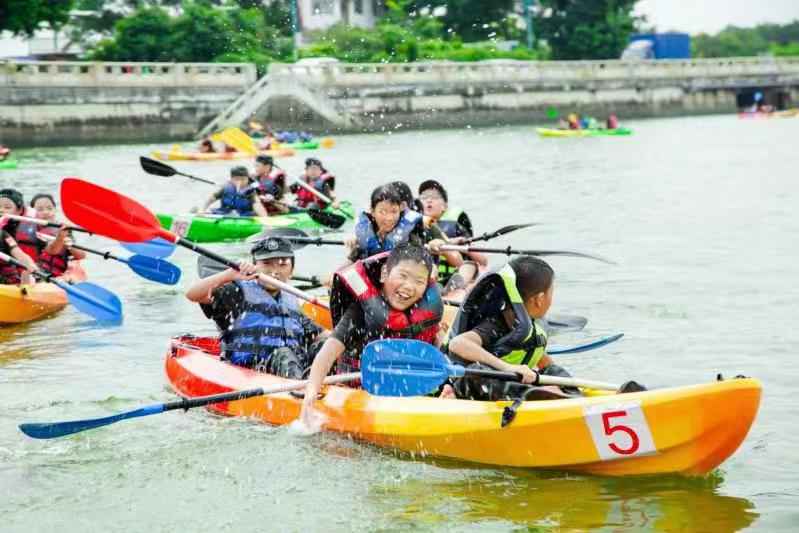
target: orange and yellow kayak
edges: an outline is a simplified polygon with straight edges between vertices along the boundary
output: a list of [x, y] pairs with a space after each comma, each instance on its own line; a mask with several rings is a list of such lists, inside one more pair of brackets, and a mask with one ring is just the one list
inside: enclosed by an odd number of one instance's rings
[[[171, 149], [173, 150], [156, 150], [152, 152], [152, 157], [159, 160], [188, 161], [225, 161], [243, 159], [254, 159], [256, 156], [243, 152], [212, 152], [208, 153], [200, 152], [185, 152], [181, 150]], [[269, 155], [273, 157], [287, 157], [295, 155], [295, 151], [290, 148], [282, 148], [275, 150], [270, 150], [259, 152], [259, 155]]]
[[[762, 387], [757, 380], [747, 378], [624, 394], [597, 394], [579, 398], [523, 402], [511, 424], [501, 427], [502, 412], [509, 402], [487, 402], [426, 397], [375, 397], [363, 390], [329, 385], [315, 405], [327, 417], [323, 429], [346, 434], [365, 442], [422, 457], [441, 457], [485, 464], [516, 467], [565, 470], [613, 476], [671, 473], [701, 475], [709, 472], [733, 454], [748, 433], [758, 410]], [[192, 337], [173, 338], [165, 363], [167, 377], [174, 390], [187, 398], [290, 383], [290, 380], [231, 365], [218, 359], [219, 345], [217, 339]], [[220, 414], [253, 418], [274, 425], [286, 424], [298, 418], [302, 401], [287, 392], [212, 405], [208, 409]]]
[[[44, 317], [61, 310], [67, 305], [68, 301], [66, 293], [55, 285], [50, 283], [38, 283], [34, 285], [0, 285], [0, 324], [14, 324], [30, 322]], [[78, 282], [85, 281], [87, 275], [78, 262], [71, 262], [67, 271], [60, 279], [65, 281]]]

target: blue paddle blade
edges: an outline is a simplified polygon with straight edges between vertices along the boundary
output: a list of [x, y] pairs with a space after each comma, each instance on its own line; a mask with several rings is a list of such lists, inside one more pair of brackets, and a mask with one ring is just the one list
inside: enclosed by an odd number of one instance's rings
[[89, 282], [83, 282], [73, 285], [54, 280], [52, 281], [67, 293], [69, 303], [81, 312], [93, 317], [98, 321], [118, 324], [122, 322], [122, 306], [118, 296], [104, 288]]
[[140, 255], [134, 255], [129, 258], [124, 260], [133, 271], [143, 278], [160, 283], [168, 285], [174, 285], [180, 280], [181, 274], [180, 268], [173, 264], [162, 259]]
[[547, 353], [551, 355], [559, 355], [577, 353], [593, 350], [614, 342], [622, 338], [624, 334], [620, 333], [611, 336], [605, 337], [592, 341], [580, 344], [569, 346], [565, 346], [555, 345], [547, 347]]
[[103, 426], [109, 425], [122, 420], [156, 414], [160, 413], [164, 411], [164, 404], [156, 404], [149, 406], [107, 417], [62, 422], [46, 423], [26, 423], [19, 425], [19, 429], [28, 436], [37, 439], [50, 439], [60, 437]]
[[129, 251], [135, 254], [156, 258], [165, 258], [171, 256], [174, 252], [176, 248], [176, 245], [159, 237], [148, 241], [136, 243], [130, 243], [120, 242], [120, 245]]
[[419, 340], [387, 339], [372, 342], [366, 346], [362, 355], [361, 367], [363, 388], [371, 394], [383, 396], [415, 396], [428, 394], [436, 390], [449, 376], [458, 377], [463, 375], [463, 367], [452, 365], [445, 355], [433, 346]]

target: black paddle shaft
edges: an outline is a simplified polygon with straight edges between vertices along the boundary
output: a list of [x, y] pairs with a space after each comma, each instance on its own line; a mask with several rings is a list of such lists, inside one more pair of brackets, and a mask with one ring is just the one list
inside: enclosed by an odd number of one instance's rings
[[180, 400], [169, 402], [163, 404], [163, 411], [178, 410], [176, 409], [186, 410], [197, 407], [205, 406], [217, 403], [229, 401], [235, 401], [252, 397], [264, 395], [265, 393], [263, 388], [257, 388], [248, 390], [238, 391], [194, 398], [185, 398]]
[[[515, 372], [508, 372], [493, 370], [470, 368], [465, 368], [465, 376], [495, 379], [503, 381], [521, 381], [522, 375]], [[538, 374], [536, 371], [536, 380], [533, 384], [538, 384]]]
[[325, 245], [345, 245], [344, 241], [338, 240], [333, 240], [323, 239], [320, 237], [303, 237], [285, 236], [284, 239], [294, 242], [297, 242], [307, 244], [313, 244], [318, 246]]
[[68, 247], [73, 248], [80, 250], [103, 257], [106, 260], [111, 259], [119, 261], [121, 259], [117, 256], [116, 256], [110, 252], [105, 252], [89, 248], [79, 245], [73, 243], [73, 244]]

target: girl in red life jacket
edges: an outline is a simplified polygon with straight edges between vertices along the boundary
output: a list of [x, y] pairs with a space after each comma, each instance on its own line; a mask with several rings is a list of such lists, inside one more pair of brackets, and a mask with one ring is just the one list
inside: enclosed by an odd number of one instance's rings
[[[443, 311], [443, 305], [437, 285], [431, 278], [433, 271], [433, 260], [423, 247], [405, 244], [395, 248], [386, 255], [378, 255], [345, 268], [337, 273], [331, 294], [331, 312], [334, 318], [335, 328], [313, 361], [302, 407], [301, 420], [309, 428], [316, 427], [318, 417], [314, 414], [313, 405], [325, 377], [338, 360], [338, 372], [345, 372], [359, 368], [361, 352], [368, 342], [381, 338], [415, 338], [435, 345], [439, 343], [439, 325]], [[375, 266], [379, 267], [376, 272], [370, 272]]]
[[286, 174], [281, 168], [275, 165], [273, 157], [266, 155], [260, 155], [256, 157], [254, 181], [257, 188], [256, 192], [267, 215], [282, 214], [289, 212], [289, 208], [283, 201], [286, 191]]
[[[335, 208], [340, 207], [335, 195], [335, 177], [327, 170], [319, 159], [313, 158], [308, 158], [305, 162], [305, 172], [299, 179], [333, 201], [332, 206]], [[328, 204], [317, 196], [303, 187], [295, 183], [290, 188], [291, 192], [295, 194], [297, 206], [301, 208], [313, 207], [317, 207], [321, 209], [325, 208]]]
[[[16, 220], [8, 219], [4, 229], [14, 239], [21, 250], [36, 262], [39, 256], [46, 244], [37, 237], [36, 233], [39, 227], [38, 225], [26, 222]], [[35, 217], [35, 211], [32, 209], [26, 209], [23, 195], [18, 190], [8, 188], [0, 190], [0, 215], [6, 214], [20, 216]]]
[[[40, 228], [39, 232], [55, 236], [56, 239], [48, 243], [39, 255], [37, 262], [41, 268], [57, 276], [63, 275], [68, 267], [68, 263], [71, 258], [78, 260], [84, 259], [86, 255], [83, 251], [70, 248], [66, 242], [71, 236], [70, 232], [63, 227], [59, 229], [44, 227]], [[54, 198], [49, 194], [41, 193], [34, 196], [30, 205], [36, 212], [36, 216], [49, 222], [56, 222], [56, 204]]]

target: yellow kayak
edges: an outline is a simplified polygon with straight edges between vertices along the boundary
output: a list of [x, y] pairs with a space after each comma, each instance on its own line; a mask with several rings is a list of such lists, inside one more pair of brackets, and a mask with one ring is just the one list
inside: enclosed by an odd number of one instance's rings
[[[50, 283], [38, 283], [34, 285], [0, 285], [0, 324], [16, 324], [30, 322], [44, 317], [61, 310], [67, 305], [68, 301], [66, 293], [55, 285]], [[62, 279], [76, 282], [85, 281], [86, 275], [79, 263], [73, 261]]]
[[563, 129], [537, 128], [536, 130], [539, 136], [544, 137], [586, 137], [609, 136], [627, 136], [632, 134], [632, 130], [628, 128], [623, 128], [610, 129], [583, 129], [579, 130]]
[[[181, 150], [156, 150], [152, 152], [153, 158], [160, 160], [185, 161], [223, 161], [243, 159], [254, 159], [256, 156], [243, 152], [212, 152], [208, 153], [200, 152], [185, 152]], [[283, 148], [276, 150], [260, 151], [258, 155], [269, 155], [273, 157], [287, 157], [295, 155], [295, 150], [288, 148]]]
[[[749, 431], [758, 410], [762, 387], [757, 380], [746, 378], [623, 394], [599, 394], [580, 398], [523, 402], [511, 424], [501, 428], [502, 410], [511, 402], [490, 402], [424, 397], [375, 397], [363, 390], [329, 385], [315, 405], [326, 417], [325, 430], [346, 434], [353, 438], [417, 457], [441, 457], [483, 464], [530, 468], [567, 470], [585, 473], [616, 476], [671, 473], [700, 476], [712, 470], [733, 454]], [[172, 388], [185, 398], [285, 384], [293, 381], [219, 361], [219, 340], [187, 336], [174, 339], [166, 356], [165, 369]], [[286, 392], [211, 405], [209, 409], [219, 414], [241, 416], [276, 425], [288, 424], [298, 417], [302, 400]]]

